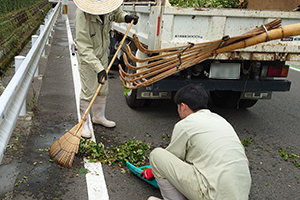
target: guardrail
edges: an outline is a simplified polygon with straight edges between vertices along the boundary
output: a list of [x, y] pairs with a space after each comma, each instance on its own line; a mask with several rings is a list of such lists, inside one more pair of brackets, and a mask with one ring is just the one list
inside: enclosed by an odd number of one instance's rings
[[30, 50], [9, 83], [0, 98], [0, 162], [1, 164], [8, 143], [15, 126], [17, 120], [25, 99], [36, 70], [37, 70], [38, 63], [43, 52], [51, 31], [59, 13], [61, 5], [61, 3], [58, 3], [50, 14], [48, 19], [45, 23], [44, 28], [40, 33], [37, 39], [32, 46]]

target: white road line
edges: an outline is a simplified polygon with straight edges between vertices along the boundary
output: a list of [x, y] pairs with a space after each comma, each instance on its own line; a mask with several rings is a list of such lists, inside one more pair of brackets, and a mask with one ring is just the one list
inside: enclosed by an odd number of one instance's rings
[[[86, 178], [88, 195], [88, 199], [91, 200], [108, 200], [109, 198], [106, 185], [105, 179], [103, 173], [102, 166], [100, 162], [96, 163], [90, 163], [88, 159], [84, 158], [84, 167], [90, 171], [90, 173], [86, 174]], [[73, 56], [71, 50], [71, 44], [73, 44], [73, 40], [70, 26], [68, 16], [66, 20], [66, 25], [68, 37], [70, 55], [71, 61], [73, 78], [75, 91], [76, 103], [78, 118], [79, 122], [81, 118], [79, 108], [79, 98], [81, 86], [80, 83], [80, 76], [78, 70], [78, 66], [77, 55]], [[92, 129], [92, 138], [91, 138], [95, 143], [96, 141], [94, 135], [93, 127], [91, 121], [92, 120], [89, 120], [90, 124], [89, 125], [91, 131]], [[90, 118], [90, 115], [87, 116]]]
[[300, 72], [300, 69], [297, 68], [291, 65], [289, 65], [290, 67], [290, 69]]

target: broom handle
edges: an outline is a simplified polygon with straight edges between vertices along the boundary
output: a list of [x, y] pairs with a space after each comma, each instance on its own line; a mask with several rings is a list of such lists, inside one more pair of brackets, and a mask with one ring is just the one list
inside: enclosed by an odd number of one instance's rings
[[[127, 36], [134, 22], [134, 20], [132, 20], [126, 32], [123, 37], [123, 38], [120, 43], [118, 48], [113, 57], [106, 71], [107, 75], [109, 71], [114, 62], [114, 61], [117, 56], [117, 55], [119, 52]], [[85, 122], [86, 116], [88, 113], [95, 100], [99, 93], [102, 86], [102, 84], [99, 84], [99, 85], [91, 101], [90, 102], [89, 107], [88, 105], [87, 109], [83, 115], [81, 120], [84, 120]], [[106, 81], [105, 80], [105, 77], [103, 77], [102, 82]]]

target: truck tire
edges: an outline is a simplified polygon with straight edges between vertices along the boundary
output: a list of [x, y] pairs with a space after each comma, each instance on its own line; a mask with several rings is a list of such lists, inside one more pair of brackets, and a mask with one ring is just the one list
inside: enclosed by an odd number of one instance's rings
[[254, 106], [258, 100], [246, 99], [241, 99], [239, 103], [239, 108], [248, 108]]
[[145, 100], [143, 99], [138, 99], [136, 98], [137, 94], [137, 90], [136, 89], [132, 89], [131, 92], [128, 93], [128, 96], [125, 96], [126, 102], [128, 106], [132, 108], [141, 107], [145, 104]]
[[210, 93], [211, 99], [216, 106], [218, 107], [233, 108], [237, 108], [242, 109], [252, 107], [257, 101], [258, 100], [246, 99], [240, 99], [241, 93], [242, 92], [234, 91], [211, 91]]

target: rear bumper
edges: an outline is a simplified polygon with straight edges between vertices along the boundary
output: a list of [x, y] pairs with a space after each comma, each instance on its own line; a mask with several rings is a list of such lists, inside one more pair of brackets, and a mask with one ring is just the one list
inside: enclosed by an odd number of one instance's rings
[[274, 92], [278, 92], [289, 91], [291, 86], [291, 82], [287, 80], [269, 80], [265, 81], [253, 80], [244, 81], [246, 80], [210, 80], [212, 79], [204, 80], [206, 79], [198, 80], [185, 80], [180, 81], [176, 80], [164, 79], [146, 87], [146, 90], [151, 91], [149, 90], [158, 91], [176, 91], [182, 87], [186, 85], [191, 83], [198, 84], [202, 84], [207, 91], [222, 90], [242, 91], [249, 92], [267, 92], [265, 91]]

